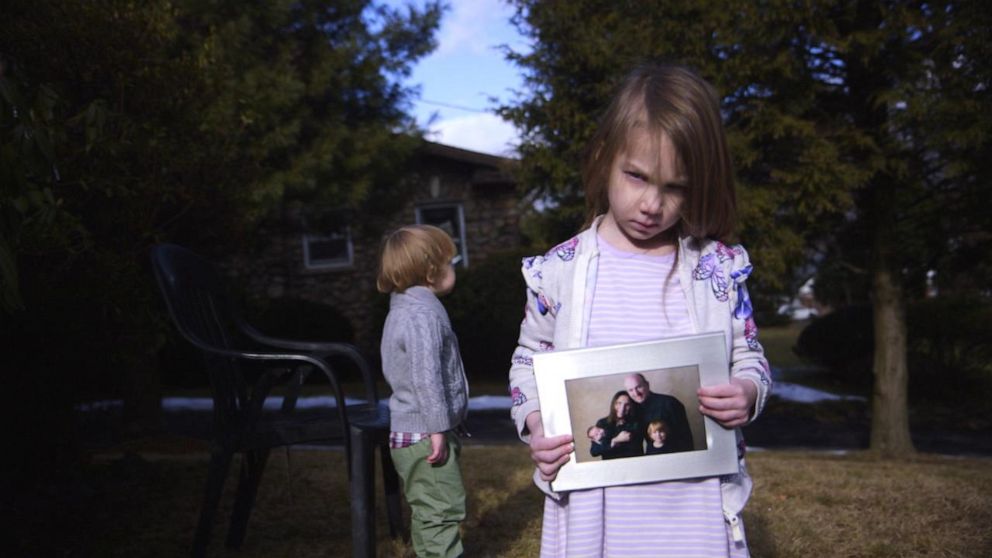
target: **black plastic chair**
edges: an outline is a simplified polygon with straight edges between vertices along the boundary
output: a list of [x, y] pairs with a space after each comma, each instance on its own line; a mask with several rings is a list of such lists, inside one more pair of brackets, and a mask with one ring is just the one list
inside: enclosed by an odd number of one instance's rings
[[[389, 414], [387, 404], [378, 400], [375, 381], [363, 356], [349, 344], [293, 341], [267, 337], [246, 323], [227, 294], [217, 269], [208, 261], [177, 245], [161, 244], [152, 248], [153, 268], [171, 317], [181, 334], [202, 353], [212, 388], [214, 428], [209, 470], [203, 502], [193, 542], [193, 557], [205, 556], [213, 522], [234, 453], [243, 453], [239, 479], [226, 542], [227, 547], [240, 549], [270, 448], [312, 442], [341, 440], [346, 450], [351, 501], [353, 556], [375, 556], [374, 448], [380, 449], [390, 531], [394, 538], [402, 532], [398, 477], [388, 451]], [[336, 410], [319, 413], [299, 413], [295, 408], [299, 389], [312, 371], [319, 371], [329, 381], [336, 403]], [[359, 369], [364, 383], [366, 403], [348, 406], [337, 375], [328, 357], [347, 358]], [[287, 392], [279, 412], [264, 412], [263, 403], [276, 385], [287, 385]]]

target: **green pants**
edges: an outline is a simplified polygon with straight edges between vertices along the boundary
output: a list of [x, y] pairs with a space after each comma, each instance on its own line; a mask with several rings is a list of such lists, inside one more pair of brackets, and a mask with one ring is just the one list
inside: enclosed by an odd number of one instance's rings
[[465, 492], [459, 467], [460, 443], [457, 437], [449, 431], [446, 435], [448, 447], [448, 459], [442, 464], [431, 464], [425, 461], [431, 450], [429, 437], [407, 448], [391, 449], [391, 455], [399, 476], [402, 480], [406, 499], [411, 509], [411, 536], [413, 547], [418, 557], [458, 557], [464, 553], [460, 536], [459, 527], [466, 515]]

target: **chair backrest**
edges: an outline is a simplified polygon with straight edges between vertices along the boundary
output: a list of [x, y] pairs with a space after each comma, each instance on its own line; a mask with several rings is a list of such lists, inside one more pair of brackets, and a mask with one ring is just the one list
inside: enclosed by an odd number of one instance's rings
[[215, 420], [228, 425], [243, 408], [249, 394], [242, 371], [236, 359], [222, 357], [211, 353], [211, 349], [236, 350], [247, 348], [244, 338], [239, 331], [240, 318], [224, 287], [223, 282], [215, 266], [205, 259], [182, 247], [170, 244], [160, 244], [152, 247], [151, 258], [155, 275], [172, 319], [182, 336], [199, 349], [203, 355], [213, 392]]
[[215, 266], [205, 259], [182, 247], [170, 244], [160, 244], [152, 247], [152, 260], [155, 274], [172, 319], [182, 335], [199, 348], [238, 349], [238, 340], [235, 311]]

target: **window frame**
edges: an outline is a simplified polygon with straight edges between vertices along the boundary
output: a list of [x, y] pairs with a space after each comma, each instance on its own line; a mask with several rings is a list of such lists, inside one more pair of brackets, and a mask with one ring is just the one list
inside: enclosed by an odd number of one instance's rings
[[452, 201], [450, 202], [436, 202], [419, 204], [415, 206], [415, 219], [417, 224], [434, 224], [432, 223], [425, 223], [423, 217], [423, 211], [427, 210], [448, 209], [454, 209], [456, 213], [458, 232], [457, 238], [453, 238], [461, 260], [457, 265], [465, 268], [469, 268], [469, 255], [466, 237], [464, 206], [461, 202]]
[[[328, 234], [318, 234], [304, 233], [302, 237], [303, 259], [304, 268], [308, 270], [323, 271], [354, 269], [354, 245], [351, 227], [347, 225], [343, 225], [340, 232], [332, 232]], [[320, 260], [314, 261], [311, 256], [311, 243], [325, 241], [338, 240], [338, 236], [343, 236], [345, 241], [345, 249], [346, 255], [342, 258], [331, 260]]]

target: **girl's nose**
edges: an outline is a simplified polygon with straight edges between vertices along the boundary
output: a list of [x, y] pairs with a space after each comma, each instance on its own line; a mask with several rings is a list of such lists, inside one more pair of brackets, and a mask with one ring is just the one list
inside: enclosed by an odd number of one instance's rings
[[660, 213], [664, 202], [664, 198], [663, 195], [659, 189], [652, 188], [643, 193], [640, 202], [640, 210], [644, 213], [653, 215]]

